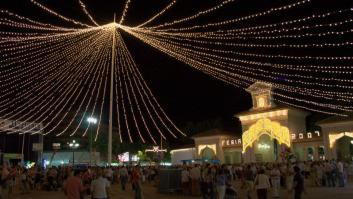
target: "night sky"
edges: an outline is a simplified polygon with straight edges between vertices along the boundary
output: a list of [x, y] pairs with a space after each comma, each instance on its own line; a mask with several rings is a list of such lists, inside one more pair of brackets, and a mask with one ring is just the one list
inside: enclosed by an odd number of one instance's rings
[[[236, 128], [233, 116], [237, 112], [248, 110], [251, 106], [250, 95], [242, 89], [233, 87], [193, 69], [187, 65], [172, 58], [143, 43], [137, 39], [126, 33], [122, 33], [126, 43], [139, 68], [141, 69], [145, 79], [149, 84], [151, 89], [155, 94], [159, 102], [169, 116], [179, 127], [183, 127], [189, 122], [199, 122], [221, 118], [226, 128]], [[183, 25], [191, 25], [201, 23], [206, 23], [244, 16], [291, 3], [297, 1], [273, 0], [239, 0], [216, 12]], [[293, 18], [310, 13], [320, 13], [332, 10], [352, 7], [352, 0], [313, 0], [312, 4], [301, 9], [302, 13], [292, 11], [258, 20], [258, 22], [264, 24], [270, 22]], [[130, 26], [137, 25], [145, 21], [167, 5], [171, 1], [163, 0], [132, 0], [129, 10], [126, 16], [124, 25]], [[95, 18], [99, 24], [106, 24], [112, 22], [114, 11], [119, 19], [125, 4], [125, 0], [82, 0], [86, 5], [88, 10]], [[195, 14], [199, 11], [215, 6], [221, 1], [209, 0], [178, 0], [175, 6], [152, 24], [157, 24]], [[67, 25], [42, 11], [27, 0], [1, 0], [0, 7], [25, 16], [29, 16], [40, 21], [61, 25]], [[41, 3], [66, 16], [89, 23], [82, 11], [77, 0], [37, 0]]]

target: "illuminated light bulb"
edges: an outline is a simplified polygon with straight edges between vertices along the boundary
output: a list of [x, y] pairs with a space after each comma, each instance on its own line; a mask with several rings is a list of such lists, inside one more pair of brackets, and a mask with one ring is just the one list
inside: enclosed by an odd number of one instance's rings
[[[343, 80], [339, 79], [340, 80], [336, 79], [334, 79], [330, 78], [333, 80], [342, 81], [346, 81], [347, 83], [347, 80]], [[249, 63], [259, 63], [257, 62], [246, 62]], [[219, 59], [223, 59], [223, 57], [218, 57]], [[269, 65], [267, 64], [264, 66], [270, 66], [273, 64]], [[195, 47], [194, 45], [193, 47]], [[275, 64], [274, 66], [276, 66]], [[182, 43], [182, 45], [183, 45], [183, 44]], [[196, 53], [197, 53], [197, 52], [196, 51]], [[336, 67], [336, 66], [335, 65], [335, 67]], [[251, 69], [251, 68], [250, 67], [250, 69]], [[349, 80], [348, 79], [348, 81], [349, 81]]]
[[[141, 83], [141, 79], [140, 81], [138, 77], [137, 80], [133, 75], [133, 80], [136, 86], [137, 90], [145, 108], [146, 109], [149, 116], [155, 127], [160, 134], [162, 138], [166, 139], [162, 132], [158, 126], [154, 118], [152, 117], [151, 112], [147, 105], [143, 96], [141, 93], [141, 91], [140, 86], [142, 89], [142, 91], [147, 99], [155, 114], [156, 114], [160, 121], [167, 130], [175, 137], [177, 137], [175, 135], [167, 126], [163, 121], [163, 120], [159, 114], [149, 98], [149, 96], [143, 88], [143, 86]], [[134, 69], [132, 68], [136, 68], [137, 69], [132, 59], [130, 54], [126, 48], [125, 44], [123, 44], [124, 51], [127, 56], [128, 60], [129, 69], [132, 74], [136, 74], [137, 73], [133, 71]], [[159, 104], [155, 101], [157, 104], [157, 105]], [[146, 87], [147, 89], [149, 88], [147, 87]]]
[[136, 27], [136, 28], [143, 27], [150, 23], [160, 16], [162, 15], [173, 6], [176, 2], [176, 0], [174, 0], [170, 3], [163, 9], [158, 13], [149, 19], [137, 26]]
[[125, 20], [126, 15], [128, 11], [129, 5], [131, 1], [132, 0], [126, 0], [126, 1], [123, 12], [122, 11], [122, 15], [119, 21], [119, 24], [123, 24]]
[[[253, 64], [269, 67], [273, 67], [286, 68], [289, 66], [291, 67], [294, 65], [288, 65], [264, 63], [264, 64], [260, 62], [252, 62], [235, 59], [231, 58], [227, 58], [219, 56], [214, 55], [212, 54], [208, 54], [202, 53], [198, 51], [195, 51], [189, 50], [196, 54], [200, 54], [204, 56], [210, 56], [214, 57], [218, 59], [223, 59], [228, 61], [232, 61], [239, 62], [247, 64]], [[323, 78], [325, 79], [319, 78], [320, 82], [328, 80], [329, 81], [336, 81], [349, 82], [353, 82], [352, 80], [343, 79], [331, 78]], [[314, 77], [309, 76], [305, 76], [297, 75], [300, 76], [300, 77], [305, 79], [305, 78], [310, 80], [311, 81], [316, 78]], [[282, 75], [286, 76], [290, 76], [294, 77], [296, 75], [284, 74]], [[321, 84], [321, 85], [326, 87], [328, 85], [324, 84]], [[170, 43], [176, 44], [178, 43], [172, 42], [168, 42]], [[190, 48], [191, 47], [197, 48], [195, 46], [191, 46], [190, 44]], [[224, 62], [219, 62], [222, 64], [224, 64]], [[248, 69], [252, 70], [254, 69], [250, 68]], [[162, 40], [167, 42], [169, 41], [164, 40]], [[270, 72], [275, 74], [273, 71]], [[186, 45], [184, 44], [179, 44], [182, 45]], [[267, 71], [263, 71], [261, 72], [265, 72]], [[277, 74], [279, 75], [281, 75], [282, 74]], [[348, 87], [343, 87], [346, 88]], [[189, 46], [188, 44], [187, 46]]]
[[[40, 70], [51, 69], [56, 69], [57, 73], [62, 71], [58, 70], [57, 71], [58, 64], [60, 64], [61, 63], [56, 61], [59, 61], [54, 59], [55, 62], [54, 63], [52, 66], [53, 67], [45, 67], [40, 69]], [[42, 89], [39, 87], [35, 87], [32, 89], [37, 89], [43, 91], [43, 92], [37, 94], [40, 96], [45, 95], [47, 94], [43, 93], [44, 91], [49, 90], [50, 87], [51, 89], [51, 86], [47, 87], [47, 89]], [[82, 47], [84, 47], [79, 44], [75, 46], [74, 45], [74, 49], [81, 50]], [[70, 58], [70, 57], [66, 52], [68, 51], [64, 51], [61, 55], [64, 57], [66, 57]], [[29, 103], [32, 99], [28, 100], [27, 101], [23, 106], [32, 106], [26, 103], [28, 102]], [[36, 64], [32, 66], [37, 66], [35, 65], [41, 66], [41, 64], [37, 62], [33, 61], [33, 63]], [[50, 81], [50, 79], [45, 78], [45, 80], [43, 83], [47, 82], [46, 81]], [[46, 60], [44, 59], [48, 58], [44, 56], [45, 57], [40, 57], [40, 59]], [[90, 42], [86, 42], [86, 44], [90, 44]], [[50, 62], [46, 64], [50, 64], [53, 62]], [[62, 46], [59, 48], [58, 49], [62, 48]], [[28, 92], [29, 93], [31, 90], [28, 91]], [[45, 84], [41, 84], [44, 85], [45, 87]], [[18, 108], [22, 109], [21, 107]], [[54, 76], [53, 76], [54, 78], [56, 77]], [[71, 53], [74, 54], [76, 53]], [[31, 67], [34, 68], [36, 67]], [[78, 39], [80, 39], [79, 37]], [[31, 66], [30, 64], [29, 66]], [[23, 96], [22, 97], [23, 99]]]
[[[264, 80], [268, 83], [273, 84], [275, 100], [293, 106], [324, 113], [340, 115], [339, 110], [351, 111], [353, 98], [351, 90], [353, 80], [349, 78], [352, 73], [352, 65], [343, 65], [343, 61], [352, 60], [353, 56], [298, 56], [287, 54], [270, 53], [272, 49], [288, 47], [304, 50], [310, 47], [321, 49], [336, 48], [352, 45], [350, 41], [340, 43], [329, 42], [302, 44], [300, 40], [305, 37], [319, 39], [351, 34], [351, 29], [330, 30], [352, 23], [353, 19], [346, 19], [341, 16], [353, 10], [347, 9], [313, 15], [281, 22], [236, 28], [220, 28], [225, 25], [229, 25], [287, 10], [309, 2], [303, 1], [243, 17], [197, 26], [174, 28], [170, 27], [210, 13], [234, 1], [227, 0], [210, 9], [199, 12], [195, 15], [152, 27], [144, 27], [174, 6], [175, 0], [145, 22], [135, 27], [122, 26], [131, 0], [127, 0], [120, 22], [99, 26], [88, 12], [83, 2], [79, 0], [81, 8], [96, 27], [68, 18], [32, 0], [33, 3], [49, 13], [80, 27], [76, 28], [61, 27], [36, 21], [4, 10], [0, 10], [5, 17], [0, 17], [0, 27], [7, 27], [0, 32], [0, 86], [1, 90], [0, 101], [0, 114], [23, 122], [34, 121], [43, 123], [48, 134], [58, 130], [61, 125], [66, 127], [57, 136], [65, 134], [70, 130], [71, 137], [76, 134], [86, 116], [99, 112], [99, 123], [96, 130], [95, 141], [99, 136], [104, 103], [101, 99], [106, 93], [108, 70], [110, 63], [111, 38], [116, 28], [122, 29], [162, 52], [214, 78], [237, 87], [246, 88], [254, 82]], [[143, 131], [147, 132], [152, 142], [156, 142], [152, 132], [156, 130], [162, 139], [167, 139], [163, 134], [165, 129], [175, 138], [175, 131], [183, 134], [166, 115], [140, 73], [119, 32], [115, 35], [117, 42], [115, 66], [114, 76], [119, 138], [122, 142], [122, 132], [127, 132], [131, 143], [133, 133], [137, 133], [141, 140], [145, 141]], [[319, 60], [317, 65], [291, 63], [294, 61]], [[22, 105], [15, 107], [11, 113], [9, 108], [19, 98]], [[265, 53], [248, 52], [254, 49], [264, 49]], [[18, 32], [3, 31], [8, 28], [20, 29]], [[41, 78], [44, 80], [33, 85], [35, 78]], [[277, 81], [275, 76], [285, 77], [284, 81]], [[79, 85], [86, 84], [89, 90], [83, 90]], [[253, 116], [257, 118], [266, 117], [265, 113]], [[329, 21], [330, 23], [316, 22], [317, 19]], [[87, 76], [92, 78], [88, 80], [80, 79]], [[329, 103], [322, 102], [322, 99], [330, 100]], [[90, 46], [95, 46], [100, 49], [97, 51]], [[319, 29], [315, 33], [309, 32], [314, 29]], [[83, 137], [87, 134], [88, 126], [84, 132]], [[84, 118], [78, 115], [82, 111]], [[323, 26], [331, 29], [322, 30]], [[263, 42], [269, 40], [271, 45]], [[18, 93], [15, 88], [23, 91]], [[49, 92], [55, 90], [58, 94]], [[127, 119], [133, 119], [133, 124]], [[153, 123], [147, 125], [147, 120]], [[211, 30], [212, 26], [218, 30]], [[288, 42], [281, 41], [288, 38]], [[77, 66], [72, 73], [73, 66]], [[326, 74], [340, 74], [331, 76]], [[69, 110], [74, 115], [69, 115]], [[292, 92], [296, 97], [292, 97]], [[305, 99], [309, 96], [310, 100]]]
[[[158, 49], [160, 49], [161, 51], [161, 49], [160, 45], [154, 45], [150, 43], [147, 41], [145, 41], [147, 40], [140, 37], [140, 39], [150, 44]], [[134, 33], [131, 33], [130, 31], [130, 33], [134, 35]], [[336, 114], [332, 112], [330, 112], [333, 114]], [[139, 36], [135, 35], [136, 36], [139, 38]], [[189, 64], [190, 64], [190, 63], [189, 62]]]
[[76, 20], [71, 19], [62, 15], [61, 15], [58, 13], [50, 9], [34, 0], [30, 0], [30, 2], [42, 9], [48, 13], [53, 15], [65, 21], [73, 23], [76, 25], [79, 25], [85, 27], [93, 27], [87, 24], [83, 23], [82, 23]]
[[[98, 87], [98, 93], [96, 96], [93, 108], [92, 107], [92, 112], [90, 116], [91, 117], [94, 113], [95, 108], [97, 104], [98, 98], [101, 90], [103, 79], [103, 78], [105, 79], [104, 84], [103, 96], [105, 96], [107, 82], [107, 78], [105, 78], [103, 77], [108, 75], [108, 70], [106, 67], [105, 73], [103, 70], [100, 74], [100, 79]], [[91, 97], [88, 102], [84, 111], [84, 115], [81, 118], [79, 123], [76, 128], [70, 135], [71, 136], [75, 135], [80, 126], [84, 120], [85, 116], [86, 115], [88, 111], [88, 107], [92, 99]], [[104, 59], [103, 59], [97, 64], [103, 65], [107, 65], [108, 61], [108, 57], [110, 57], [106, 55], [109, 53], [109, 49], [107, 48], [105, 48], [105, 50], [103, 54], [104, 55]], [[97, 131], [96, 133], [98, 136], [99, 132], [100, 125], [102, 112], [101, 110], [98, 121], [99, 121]], [[91, 96], [92, 96], [94, 91], [95, 91], [96, 84], [95, 84], [93, 89], [92, 90]], [[87, 132], [88, 128], [88, 126], [85, 131], [82, 136], [85, 136]], [[103, 100], [101, 105], [101, 109], [103, 106], [104, 100]], [[106, 46], [110, 46], [109, 45], [106, 44]]]
[[26, 17], [21, 16], [17, 14], [11, 12], [7, 10], [1, 10], [0, 8], [0, 13], [3, 13], [9, 16], [10, 17], [15, 17], [17, 19], [29, 22], [29, 23], [44, 27], [49, 27], [54, 28], [61, 31], [67, 31], [76, 30], [76, 28], [70, 28], [58, 26], [47, 23], [44, 23], [36, 21]]
[[[145, 143], [145, 140], [143, 136], [142, 136], [140, 131], [138, 125], [135, 115], [135, 112], [133, 107], [132, 102], [130, 95], [133, 95], [131, 94], [130, 93], [130, 89], [128, 87], [127, 81], [128, 81], [125, 73], [126, 73], [124, 69], [126, 67], [121, 67], [121, 70], [118, 70], [118, 76], [122, 74], [122, 81], [125, 88], [128, 101], [128, 107], [130, 107], [130, 111], [135, 125], [135, 127], [143, 143]], [[123, 60], [122, 59], [121, 65], [124, 66]], [[119, 74], [120, 71], [121, 74]], [[137, 103], [137, 100], [136, 101]]]
[[[77, 92], [74, 92], [72, 93], [70, 98], [73, 98], [71, 97], [76, 96], [75, 102], [77, 100], [80, 95], [76, 93]], [[47, 111], [51, 110], [52, 110], [51, 114], [55, 109], [56, 111], [55, 107], [54, 109], [49, 107], [48, 110], [42, 113], [40, 117], [44, 115]], [[53, 121], [62, 111], [62, 108], [66, 106], [63, 106], [61, 109], [61, 111], [58, 112], [54, 118], [51, 118], [51, 121]], [[56, 107], [62, 103], [65, 98], [64, 97], [60, 103], [55, 103], [50, 106], [52, 106], [56, 105]], [[66, 112], [64, 116], [60, 121], [59, 123], [61, 123], [67, 114], [69, 112]], [[51, 122], [48, 122], [45, 126], [44, 128], [48, 126]], [[80, 93], [84, 90], [81, 88], [80, 92], [78, 93]], [[46, 133], [47, 134], [48, 134], [52, 131], [51, 130]], [[66, 103], [67, 104], [70, 100], [67, 100]], [[90, 84], [91, 86], [93, 81], [93, 79]], [[75, 93], [77, 94], [77, 95], [78, 96], [74, 95]], [[91, 71], [89, 71], [85, 73], [89, 74], [87, 73]], [[77, 90], [77, 86], [75, 90], [75, 91]], [[86, 95], [87, 97], [87, 93], [86, 91]], [[48, 117], [44, 118], [47, 119], [47, 118]], [[57, 124], [56, 128], [58, 126]], [[73, 103], [71, 106], [72, 107]], [[77, 116], [77, 111], [76, 114]], [[51, 115], [50, 113], [49, 115]]]
[[[176, 130], [181, 134], [185, 136], [186, 136], [170, 119], [167, 115], [163, 109], [159, 104], [152, 92], [147, 85], [141, 74], [136, 66], [136, 64], [133, 59], [131, 55], [128, 51], [126, 46], [124, 43], [124, 48], [128, 55], [130, 59], [127, 59], [131, 61], [130, 62], [132, 71], [131, 72], [138, 75], [137, 78], [139, 84], [142, 88], [145, 87], [148, 92], [145, 91], [145, 89], [142, 89], [143, 92], [147, 98], [148, 101], [154, 112], [158, 117], [162, 123], [165, 128], [170, 132], [170, 134], [176, 137], [174, 133], [172, 133], [172, 132], [163, 121], [162, 117], [160, 115], [155, 107], [151, 101], [148, 96], [150, 96], [154, 102], [157, 106], [158, 110], [161, 112], [164, 117], [173, 127]], [[138, 85], [137, 88], [139, 88]]]
[[[306, 17], [296, 19], [282, 22], [264, 25], [261, 25], [243, 28], [238, 28], [226, 30], [212, 31], [207, 32], [203, 31], [202, 33], [196, 33], [199, 34], [206, 35], [210, 34], [225, 33], [223, 32], [230, 33], [238, 32], [241, 34], [246, 34], [250, 32], [251, 33], [255, 30], [259, 30], [267, 28], [271, 28], [281, 26], [291, 25], [293, 24], [305, 22], [309, 21], [309, 20], [326, 18], [334, 15], [341, 14], [352, 10], [346, 9], [343, 10], [341, 10], [330, 12], [328, 12], [323, 14], [313, 15]], [[189, 28], [172, 28], [159, 30], [155, 30], [156, 32], [160, 31], [164, 31], [180, 32], [184, 31], [191, 30], [190, 26]], [[306, 26], [302, 27], [305, 28], [305, 27]], [[144, 28], [147, 29], [149, 28]]]
[[[57, 116], [59, 114], [58, 112]], [[66, 102], [67, 103], [69, 100]], [[77, 91], [77, 88], [76, 89]], [[64, 97], [64, 99], [65, 99], [65, 98]], [[50, 109], [49, 108], [49, 110], [50, 110]], [[55, 109], [54, 108], [54, 110], [55, 110]], [[42, 115], [43, 115], [43, 114], [42, 113]], [[54, 118], [53, 117], [53, 119], [54, 119]]]
[[[197, 54], [199, 53], [194, 51], [193, 54], [197, 53], [195, 54]], [[172, 47], [178, 49], [178, 47], [174, 46]], [[243, 71], [241, 72], [248, 73], [247, 71]], [[248, 68], [251, 70], [252, 70], [252, 68]], [[343, 87], [346, 88], [350, 88], [348, 87]], [[166, 45], [164, 44], [166, 43], [162, 44], [162, 45]], [[325, 86], [327, 85], [322, 85]], [[238, 65], [237, 67], [239, 67]], [[222, 58], [222, 57], [221, 56], [221, 58]], [[304, 83], [305, 83], [305, 82], [304, 81]], [[335, 97], [336, 97], [336, 96], [335, 95]]]
[[[223, 7], [227, 4], [230, 3], [235, 2], [235, 0], [227, 0], [223, 1], [219, 4], [216, 6], [206, 10], [198, 12], [197, 14], [184, 18], [178, 20], [172, 21], [174, 22], [164, 23], [165, 24], [149, 27], [154, 29], [158, 28], [161, 28], [167, 26], [169, 26], [184, 22], [189, 21], [193, 19], [197, 18], [203, 15], [208, 14], [219, 9]], [[175, 3], [173, 2], [171, 3], [173, 3], [172, 5]], [[160, 11], [163, 12], [164, 10]]]
[[[118, 34], [117, 32], [118, 36], [119, 45], [118, 45], [120, 61], [121, 70], [117, 69], [118, 72], [122, 72], [123, 76], [123, 79], [125, 83], [126, 92], [127, 94], [128, 100], [136, 128], [139, 135], [143, 142], [145, 142], [145, 141], [139, 129], [138, 124], [134, 115], [134, 110], [132, 105], [132, 101], [130, 98], [130, 90], [137, 108], [139, 115], [143, 122], [143, 124], [150, 137], [154, 144], [155, 143], [156, 143], [155, 139], [153, 138], [144, 118], [139, 104], [135, 93], [134, 88], [131, 83], [131, 81], [129, 73], [126, 69], [127, 65], [126, 67], [127, 62], [126, 57], [123, 56], [124, 53], [122, 47], [122, 39], [119, 32]], [[128, 89], [128, 84], [125, 82], [129, 82], [129, 87]]]
[[86, 15], [91, 21], [91, 22], [97, 26], [99, 26], [99, 25], [95, 20], [90, 14], [87, 9], [86, 6], [82, 1], [83, 0], [79, 0], [79, 3], [83, 11]]
[[[101, 46], [101, 48], [105, 47], [105, 53], [101, 54], [102, 55], [97, 54], [96, 56], [92, 57], [92, 60], [96, 60], [94, 61], [98, 64], [96, 65], [106, 66], [108, 61], [107, 59], [96, 59], [101, 56], [108, 54], [109, 50], [109, 44], [108, 46], [106, 42], [105, 45]], [[59, 136], [65, 133], [65, 131], [67, 131], [69, 126], [73, 123], [79, 111], [83, 105], [85, 100], [88, 95], [88, 92], [86, 92], [82, 101], [79, 106], [79, 107], [74, 115], [74, 116], [65, 129], [65, 130], [58, 134], [56, 135]], [[101, 106], [101, 112], [99, 115], [99, 117], [97, 127], [97, 133], [98, 135], [99, 131], [101, 120], [102, 111], [103, 107], [102, 108]], [[93, 93], [97, 84], [95, 83], [90, 96], [89, 101], [92, 99]], [[83, 112], [85, 113], [89, 110], [87, 110], [89, 103], [88, 102], [86, 108]], [[83, 119], [84, 117], [85, 119], [85, 115], [82, 117], [81, 118], [80, 123], [82, 123]], [[104, 86], [103, 97], [104, 95], [106, 86]], [[74, 132], [69, 135], [72, 136], [76, 133]], [[102, 100], [102, 105], [103, 106], [104, 100]], [[92, 66], [94, 66], [95, 65], [93, 61]], [[106, 68], [106, 73], [104, 74], [107, 74], [107, 70]], [[90, 84], [92, 87], [92, 83]], [[91, 90], [90, 88], [87, 90]], [[107, 41], [108, 40], [104, 41], [107, 42]], [[102, 81], [103, 80], [99, 81], [102, 82]], [[91, 81], [94, 82], [93, 80]]]
[[[272, 8], [266, 11], [247, 16], [229, 20], [223, 21], [221, 22], [211, 23], [204, 25], [197, 25], [190, 27], [186, 28], [182, 28], [179, 30], [191, 30], [199, 28], [205, 28], [223, 25], [230, 24], [230, 23], [234, 24], [234, 23], [243, 21], [271, 14], [275, 12], [290, 9], [306, 3], [308, 3], [312, 0], [305, 0], [303, 1], [297, 2], [289, 5], [275, 8]], [[164, 27], [173, 25], [179, 22], [177, 21], [173, 21], [173, 22], [162, 24], [164, 25], [153, 26], [149, 28], [158, 29], [159, 27], [159, 29]], [[187, 21], [187, 19], [185, 20], [181, 20], [183, 21]], [[227, 1], [230, 2], [232, 1]], [[192, 18], [194, 17], [189, 17]]]

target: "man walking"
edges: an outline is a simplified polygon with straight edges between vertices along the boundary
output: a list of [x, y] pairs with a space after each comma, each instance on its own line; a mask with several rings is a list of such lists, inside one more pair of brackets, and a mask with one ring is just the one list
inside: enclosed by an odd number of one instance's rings
[[304, 191], [304, 177], [302, 175], [299, 167], [295, 166], [294, 169], [295, 174], [293, 180], [294, 197], [294, 199], [301, 199], [302, 194]]
[[121, 187], [124, 192], [126, 185], [128, 178], [128, 172], [125, 166], [123, 166], [119, 171], [119, 175], [120, 179]]
[[67, 199], [81, 199], [81, 195], [84, 191], [85, 189], [83, 186], [82, 181], [80, 177], [81, 172], [77, 170], [74, 171], [74, 176], [69, 177], [65, 184], [64, 188], [64, 192], [67, 197]]
[[344, 179], [344, 167], [342, 161], [339, 161], [337, 164], [338, 175], [338, 179], [339, 187], [343, 187], [345, 186]]
[[91, 186], [91, 194], [93, 199], [107, 199], [109, 198], [110, 186], [110, 182], [105, 178], [103, 178], [103, 172], [100, 168], [97, 172], [97, 179], [93, 180]]
[[191, 193], [193, 196], [197, 196], [200, 195], [200, 186], [201, 172], [199, 167], [197, 166], [199, 165], [194, 165], [196, 166], [192, 168], [190, 172], [191, 184]]

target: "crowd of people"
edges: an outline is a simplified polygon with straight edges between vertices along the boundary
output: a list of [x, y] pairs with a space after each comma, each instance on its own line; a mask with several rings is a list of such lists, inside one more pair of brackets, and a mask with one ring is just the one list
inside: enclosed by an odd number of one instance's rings
[[154, 167], [143, 167], [138, 166], [120, 167], [94, 167], [80, 168], [69, 166], [53, 167], [45, 169], [38, 167], [34, 167], [27, 169], [21, 166], [10, 166], [6, 163], [1, 167], [0, 186], [0, 199], [8, 199], [12, 197], [13, 191], [15, 188], [19, 190], [21, 194], [28, 194], [32, 192], [43, 190], [44, 191], [57, 191], [61, 190], [64, 192], [68, 199], [80, 199], [85, 198], [88, 196], [93, 199], [108, 199], [111, 192], [111, 184], [120, 184], [122, 190], [124, 191], [129, 184], [135, 195], [135, 199], [139, 199], [143, 198], [141, 183], [145, 181], [154, 181], [157, 175], [158, 170]]
[[[188, 195], [201, 196], [205, 199], [228, 199], [237, 198], [240, 190], [244, 193], [248, 199], [257, 197], [259, 199], [267, 198], [269, 196], [276, 198], [284, 198], [280, 195], [284, 193], [288, 195], [293, 194], [294, 199], [300, 199], [308, 186], [344, 187], [353, 173], [352, 164], [346, 163], [339, 161], [321, 161], [317, 162], [277, 163], [259, 163], [232, 165], [202, 164], [176, 166], [181, 170], [180, 189], [183, 194]], [[44, 190], [49, 191], [55, 191], [62, 190], [69, 199], [80, 199], [90, 196], [94, 199], [104, 199], [110, 197], [112, 184], [119, 184], [120, 189], [124, 191], [128, 188], [134, 191], [134, 195], [135, 199], [139, 199], [143, 198], [143, 192], [142, 185], [144, 182], [157, 183], [159, 178], [159, 169], [162, 167], [143, 167], [137, 166], [103, 167], [74, 168], [70, 166], [52, 167], [45, 169], [38, 167], [33, 167], [29, 169], [19, 166], [10, 166], [4, 163], [1, 169], [0, 185], [1, 189], [0, 199], [10, 199], [14, 189], [17, 186], [22, 194], [27, 194], [34, 191]]]
[[279, 193], [293, 194], [294, 199], [300, 199], [308, 186], [344, 187], [353, 174], [352, 164], [339, 161], [321, 161], [315, 162], [312, 161], [308, 162], [284, 163], [258, 163], [235, 165], [211, 165], [211, 164], [188, 166], [183, 167], [181, 180], [183, 193], [189, 195], [201, 195], [205, 199], [225, 199], [237, 197], [237, 190], [234, 186], [235, 184], [239, 185], [237, 188], [245, 192], [248, 199], [253, 198], [255, 192], [258, 199], [266, 198], [270, 195], [274, 198], [282, 198]]

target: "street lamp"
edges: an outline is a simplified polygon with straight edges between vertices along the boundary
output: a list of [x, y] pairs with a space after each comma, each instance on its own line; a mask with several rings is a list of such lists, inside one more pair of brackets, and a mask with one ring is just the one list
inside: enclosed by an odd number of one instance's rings
[[353, 144], [353, 140], [351, 140], [351, 144]]
[[78, 148], [80, 145], [81, 144], [77, 143], [74, 139], [71, 143], [68, 143], [69, 147], [72, 149], [73, 155], [73, 167], [75, 163], [74, 154], [74, 150]]
[[88, 117], [87, 120], [87, 122], [91, 124], [92, 122], [92, 124], [96, 124], [97, 123], [97, 119], [93, 117]]
[[[90, 138], [90, 142], [89, 140], [90, 144], [90, 155], [89, 157], [90, 161], [89, 165], [92, 166], [92, 132], [93, 128], [91, 128], [90, 132], [89, 130]], [[98, 123], [97, 122], [97, 119], [93, 117], [89, 117], [88, 116], [87, 121], [89, 124], [89, 125], [94, 124]]]

